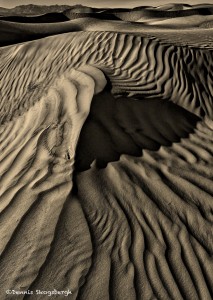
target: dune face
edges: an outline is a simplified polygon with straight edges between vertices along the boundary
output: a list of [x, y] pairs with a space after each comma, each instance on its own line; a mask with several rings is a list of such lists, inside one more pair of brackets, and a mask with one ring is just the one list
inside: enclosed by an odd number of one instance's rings
[[[1, 256], [2, 284], [7, 288], [14, 286], [22, 288], [31, 284], [36, 277], [42, 264], [43, 264], [50, 249], [58, 219], [64, 204], [72, 188], [72, 176], [76, 143], [82, 126], [88, 114], [91, 101], [94, 93], [99, 92], [105, 85], [104, 74], [92, 67], [86, 66], [80, 70], [73, 69], [56, 78], [48, 92], [24, 114], [1, 126], [1, 246]], [[13, 236], [20, 225], [20, 231], [15, 239], [16, 255], [13, 255]], [[12, 216], [15, 209], [15, 218], [8, 218], [8, 214]], [[10, 278], [6, 275], [8, 271], [12, 272]], [[21, 241], [25, 235], [25, 243]], [[32, 272], [28, 273], [29, 268], [32, 268]]]
[[[32, 6], [3, 11], [0, 23], [0, 161], [0, 299], [49, 299], [48, 291], [71, 291], [66, 298], [83, 300], [116, 299], [171, 300], [212, 299], [213, 263], [213, 190], [212, 185], [213, 167], [213, 56], [212, 5], [181, 5], [170, 4], [156, 7], [139, 7], [132, 9], [96, 9], [82, 6], [53, 8]], [[58, 299], [64, 299], [65, 295], [59, 294]], [[45, 17], [51, 17], [49, 22]]]
[[[1, 120], [9, 119], [15, 114], [19, 113], [18, 106], [24, 111], [41, 96], [44, 90], [50, 85], [57, 73], [61, 73], [73, 67], [77, 68], [84, 64], [93, 65], [104, 71], [111, 81], [113, 94], [118, 95], [126, 94], [130, 96], [139, 95], [147, 99], [159, 98], [171, 101], [200, 116], [212, 117], [212, 83], [211, 66], [213, 65], [212, 50], [198, 49], [163, 44], [155, 40], [129, 34], [122, 34], [106, 32], [87, 32], [80, 34], [72, 33], [24, 44], [2, 49], [1, 56], [3, 58], [2, 62], [0, 87], [2, 92], [2, 105], [5, 113], [0, 115]], [[12, 93], [11, 88], [7, 83], [8, 65], [15, 70], [10, 76], [10, 80], [13, 80]], [[24, 76], [25, 81], [21, 80]]]
[[[81, 5], [69, 6], [60, 5], [46, 6], [33, 5], [19, 6], [12, 9], [6, 9], [0, 8], [0, 46], [4, 46], [37, 39], [47, 36], [62, 33], [73, 31], [98, 31], [129, 32], [136, 33], [145, 36], [149, 33], [149, 36], [156, 37], [160, 34], [159, 38], [162, 39], [162, 32], [158, 32], [160, 28], [165, 30], [166, 37], [168, 35], [178, 43], [176, 29], [190, 29], [207, 28], [212, 30], [207, 31], [203, 30], [195, 33], [193, 46], [204, 47], [206, 43], [212, 45], [213, 28], [212, 25], [213, 4], [193, 5], [171, 4], [156, 7], [146, 6], [136, 7], [132, 9], [109, 9], [93, 8]], [[180, 40], [184, 46], [187, 43], [192, 32], [185, 32], [186, 36], [184, 39], [184, 32], [179, 32], [178, 37], [181, 33]], [[174, 31], [169, 33], [168, 29]], [[199, 33], [199, 40], [196, 38]], [[192, 45], [192, 40], [188, 42]]]

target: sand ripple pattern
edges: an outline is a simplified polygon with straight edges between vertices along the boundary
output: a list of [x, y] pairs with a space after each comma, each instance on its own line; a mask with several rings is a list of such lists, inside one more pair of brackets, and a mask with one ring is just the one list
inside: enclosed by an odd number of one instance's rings
[[[20, 114], [34, 104], [42, 95], [45, 89], [49, 87], [57, 75], [63, 73], [68, 69], [77, 68], [85, 64], [93, 65], [103, 70], [109, 77], [113, 86], [113, 93], [133, 95], [138, 94], [146, 98], [161, 98], [169, 100], [200, 116], [206, 115], [212, 118], [212, 109], [213, 79], [211, 71], [213, 64], [213, 53], [211, 49], [204, 49], [166, 45], [155, 40], [129, 34], [122, 34], [106, 32], [82, 32], [81, 34], [75, 33], [70, 33], [10, 47], [0, 49], [0, 89], [1, 93], [0, 114], [1, 123], [10, 120], [15, 114]], [[8, 85], [9, 80], [14, 84]]]
[[[82, 173], [78, 176], [79, 188], [79, 199], [89, 227], [93, 248], [91, 267], [79, 292], [77, 299], [92, 299], [95, 291], [95, 299], [189, 299], [211, 299], [212, 292], [213, 266], [212, 256], [213, 252], [213, 237], [212, 233], [213, 215], [213, 191], [212, 187], [213, 163], [213, 140], [212, 121], [207, 120], [198, 123], [194, 133], [180, 142], [169, 147], [161, 147], [158, 152], [144, 151], [143, 156], [139, 158], [135, 158], [124, 155], [119, 162], [111, 163], [103, 170], [98, 170], [95, 166], [90, 170]], [[39, 279], [36, 288], [40, 285]]]
[[[212, 186], [213, 140], [212, 121], [207, 119], [197, 124], [194, 133], [169, 147], [162, 146], [159, 151], [144, 151], [143, 156], [136, 158], [123, 155], [119, 162], [110, 163], [105, 169], [99, 170], [95, 165], [88, 171], [78, 174], [77, 178], [78, 188], [78, 194], [69, 196], [60, 215], [52, 240], [44, 256], [45, 260], [39, 273], [31, 273], [35, 266], [30, 265], [21, 270], [14, 268], [14, 263], [19, 257], [19, 250], [14, 257], [13, 251], [17, 250], [18, 241], [22, 234], [18, 226], [13, 238], [3, 256], [2, 270], [7, 282], [14, 283], [8, 280], [9, 271], [12, 279], [12, 269], [19, 285], [32, 289], [51, 290], [55, 288], [59, 290], [71, 288], [73, 293], [69, 299], [163, 299], [173, 300], [197, 299], [210, 300], [212, 292], [213, 246], [212, 226], [213, 220]], [[35, 228], [30, 222], [40, 220], [39, 216], [27, 214], [21, 228], [25, 229], [25, 235]], [[39, 247], [49, 240], [46, 236], [37, 243], [36, 263], [43, 253]], [[39, 297], [27, 296], [23, 299], [49, 299], [43, 296]], [[27, 235], [26, 240], [27, 247], [26, 252], [32, 254]], [[50, 211], [47, 211], [48, 224], [52, 224], [50, 216]], [[31, 211], [42, 213], [41, 207]], [[53, 195], [48, 195], [53, 199]]]
[[[71, 289], [73, 294], [67, 299], [89, 300], [112, 299], [120, 300], [139, 299], [210, 300], [213, 293], [213, 237], [212, 233], [213, 213], [213, 191], [212, 187], [213, 165], [213, 133], [212, 112], [213, 78], [212, 74], [213, 58], [211, 49], [202, 49], [170, 45], [136, 35], [107, 32], [83, 32], [64, 34], [20, 45], [0, 49], [0, 215], [1, 253], [0, 266], [1, 290], [12, 289], [34, 290]], [[172, 101], [202, 118], [197, 124], [193, 133], [170, 146], [163, 146], [157, 151], [144, 150], [140, 157], [122, 155], [118, 162], [109, 163], [107, 167], [99, 170], [94, 162], [89, 170], [76, 174], [73, 180], [75, 148], [81, 128], [88, 114], [93, 95], [100, 92], [107, 83], [103, 73], [110, 79], [113, 95], [133, 96], [140, 100], [155, 99]], [[20, 296], [20, 299], [49, 299], [49, 296]], [[0, 299], [8, 299], [4, 293]]]
[[[60, 214], [72, 187], [72, 178], [75, 148], [81, 128], [89, 112], [90, 105], [93, 95], [101, 90], [105, 84], [105, 78], [101, 71], [89, 66], [84, 66], [81, 71], [73, 69], [57, 78], [52, 86], [42, 98], [25, 113], [0, 127], [0, 219], [1, 227], [0, 231], [1, 239], [0, 251], [1, 255], [0, 265], [1, 269], [1, 292], [13, 287], [18, 289], [27, 288], [38, 275], [40, 269], [45, 261], [51, 246]], [[0, 299], [6, 298], [5, 293]]]

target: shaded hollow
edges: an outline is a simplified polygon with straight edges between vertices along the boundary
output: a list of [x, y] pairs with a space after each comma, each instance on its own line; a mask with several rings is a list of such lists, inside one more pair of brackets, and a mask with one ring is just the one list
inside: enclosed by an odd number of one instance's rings
[[181, 138], [187, 137], [194, 129], [200, 118], [181, 107], [167, 100], [151, 99], [141, 99], [122, 97], [116, 99], [110, 92], [109, 87], [102, 92], [94, 97], [91, 107], [90, 113], [81, 131], [76, 152], [75, 171], [83, 171], [89, 169], [92, 162], [96, 160], [97, 167], [102, 168], [106, 167], [107, 163], [119, 160], [120, 156], [124, 154], [135, 156], [141, 156], [143, 149], [153, 150], [157, 150], [162, 146], [169, 146], [175, 142], [179, 142]]

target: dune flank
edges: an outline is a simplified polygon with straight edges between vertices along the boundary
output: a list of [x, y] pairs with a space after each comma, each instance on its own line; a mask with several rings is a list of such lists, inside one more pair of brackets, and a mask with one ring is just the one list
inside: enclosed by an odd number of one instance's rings
[[[31, 6], [23, 9], [23, 16], [18, 8], [5, 12], [0, 22], [0, 169], [0, 300], [22, 299], [50, 299], [49, 295], [35, 291], [72, 291], [66, 299], [91, 300], [109, 299], [116, 300], [150, 299], [163, 300], [211, 300], [213, 292], [213, 187], [213, 60], [212, 5], [178, 5], [171, 4], [155, 7], [140, 7], [133, 9], [96, 9], [79, 6], [71, 8], [43, 8]], [[46, 12], [52, 21], [42, 24]], [[16, 291], [15, 295], [7, 294], [8, 289]], [[57, 299], [65, 299], [62, 294]]]
[[[2, 94], [1, 107], [3, 108], [0, 120], [9, 119], [25, 110], [40, 97], [55, 78], [56, 74], [60, 74], [72, 67], [77, 68], [85, 64], [95, 66], [105, 72], [112, 84], [112, 93], [118, 96], [124, 94], [131, 96], [135, 95], [147, 98], [161, 98], [175, 103], [200, 116], [206, 115], [212, 118], [212, 81], [211, 68], [213, 61], [211, 49], [199, 49], [163, 44], [155, 40], [130, 34], [123, 34], [108, 32], [82, 32], [81, 34], [75, 33], [69, 33], [11, 47], [2, 48], [1, 53], [2, 60], [1, 65], [0, 86]], [[12, 87], [6, 83], [9, 75], [13, 83]], [[8, 75], [10, 68], [16, 70]]]

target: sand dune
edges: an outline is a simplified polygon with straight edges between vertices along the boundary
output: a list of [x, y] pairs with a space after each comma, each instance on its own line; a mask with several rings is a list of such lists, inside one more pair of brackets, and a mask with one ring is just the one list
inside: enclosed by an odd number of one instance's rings
[[[188, 28], [190, 27], [195, 28], [198, 26], [202, 26], [202, 24], [208, 22], [212, 22], [213, 20], [213, 15], [208, 16], [204, 16], [194, 15], [195, 16], [182, 17], [169, 19], [149, 21], [149, 25], [153, 25], [164, 26], [167, 27], [165, 28], [172, 27], [176, 29], [178, 25], [178, 28]], [[137, 21], [144, 21], [144, 19], [140, 20]]]
[[[157, 152], [144, 152], [142, 157], [138, 158], [123, 156], [118, 163], [110, 163], [107, 168], [100, 171], [94, 167], [90, 170], [79, 174], [77, 178], [79, 199], [88, 222], [93, 242], [93, 253], [91, 265], [83, 286], [80, 290], [80, 299], [91, 299], [95, 293], [99, 292], [96, 299], [104, 298], [121, 299], [211, 299], [212, 287], [212, 262], [211, 258], [212, 248], [212, 190], [211, 186], [212, 166], [212, 130], [204, 123], [199, 123], [196, 133], [169, 148], [163, 147]], [[98, 274], [102, 274], [103, 283], [98, 280]], [[40, 286], [41, 281], [37, 281], [33, 288]], [[205, 148], [210, 140], [210, 147]], [[203, 144], [204, 139], [207, 143]]]
[[156, 9], [161, 10], [173, 10], [171, 11], [180, 10], [191, 9], [192, 7], [192, 5], [188, 4], [182, 4], [176, 3], [178, 4], [173, 3], [175, 4], [167, 4], [161, 5], [157, 7], [156, 8]]
[[[67, 299], [91, 300], [110, 299], [212, 300], [213, 282], [213, 227], [213, 190], [212, 186], [213, 166], [213, 45], [211, 5], [196, 6], [176, 5], [167, 6], [136, 8], [132, 10], [98, 10], [81, 7], [67, 9], [62, 13], [72, 20], [63, 22], [30, 24], [0, 20], [1, 44], [10, 46], [0, 47], [0, 232], [0, 299], [50, 299], [47, 294], [36, 294], [36, 290], [46, 291], [71, 289], [72, 293]], [[13, 289], [23, 293], [13, 296], [5, 293]], [[137, 22], [142, 11], [147, 24]], [[179, 26], [182, 21], [181, 12], [186, 12], [184, 26]], [[165, 18], [155, 17], [165, 11], [169, 14]], [[110, 16], [118, 16], [121, 20], [106, 20]], [[33, 291], [34, 295], [23, 294], [27, 290]], [[31, 17], [38, 20], [42, 15]], [[131, 22], [121, 21], [127, 17]], [[194, 16], [200, 11], [199, 19]]]
[[[4, 109], [4, 113], [0, 115], [1, 120], [8, 119], [18, 113], [17, 106], [24, 111], [41, 96], [44, 90], [50, 85], [57, 73], [60, 73], [71, 67], [77, 68], [85, 63], [96, 66], [104, 71], [112, 83], [112, 92], [118, 96], [124, 94], [141, 96], [145, 98], [158, 98], [171, 101], [200, 116], [206, 115], [212, 118], [212, 76], [210, 67], [213, 63], [212, 58], [212, 51], [207, 49], [199, 49], [162, 44], [155, 40], [129, 34], [122, 34], [106, 32], [82, 32], [81, 34], [75, 33], [69, 33], [11, 47], [2, 48], [1, 54], [2, 58], [0, 89], [2, 93], [1, 105]], [[8, 75], [13, 82], [12, 90], [7, 83]], [[8, 74], [8, 66], [16, 72]], [[25, 80], [21, 80], [24, 76]]]
[[[146, 6], [136, 7], [132, 9], [102, 9], [94, 8], [78, 5], [72, 7], [66, 6], [43, 6], [29, 5], [17, 7], [9, 10], [0, 9], [0, 46], [4, 46], [16, 43], [28, 41], [56, 34], [74, 31], [98, 31], [129, 32], [144, 34], [147, 32], [154, 35], [156, 31], [172, 29], [177, 30], [177, 28], [199, 30], [199, 28], [212, 29], [212, 23], [213, 7], [211, 4], [207, 5], [195, 5], [189, 6], [180, 4], [170, 4], [157, 7]], [[212, 32], [207, 32], [203, 31], [195, 33], [202, 39], [203, 35], [207, 37], [204, 43], [205, 45], [208, 38], [212, 41]], [[177, 34], [173, 31], [172, 36]], [[186, 41], [184, 39], [183, 46]], [[198, 45], [202, 45], [202, 41]]]
[[158, 18], [159, 19], [166, 18], [166, 19], [182, 17], [186, 17], [198, 15], [212, 15], [213, 11], [213, 7], [211, 5], [204, 7], [203, 5], [202, 7], [192, 6], [189, 9], [187, 6], [187, 9], [183, 9], [183, 5], [176, 5], [170, 4], [172, 5], [157, 7], [158, 8], [152, 7], [137, 7], [131, 10], [123, 10], [125, 11], [119, 10], [121, 11], [117, 10], [112, 11], [114, 15], [118, 16], [118, 17], [124, 21], [137, 21], [141, 19], [154, 19]]
[[[144, 37], [154, 38], [164, 42], [170, 44], [200, 48], [208, 48], [212, 49], [213, 41], [213, 28], [211, 25], [211, 17], [201, 17], [199, 24], [193, 17], [194, 23], [192, 24], [184, 19], [185, 25], [180, 27], [185, 30], [178, 31], [177, 26], [173, 25], [171, 21], [166, 21], [166, 25], [162, 26], [161, 24], [162, 20], [154, 19], [139, 20], [139, 22], [132, 22], [132, 23], [116, 20], [109, 20], [110, 18], [104, 20], [93, 17], [87, 17], [79, 18], [75, 14], [72, 20], [63, 22], [47, 23], [34, 23], [34, 24], [15, 22], [0, 20], [0, 46], [5, 46], [23, 42], [30, 41], [53, 35], [70, 32], [85, 31], [91, 31], [95, 32], [100, 31], [106, 31], [120, 33], [130, 33]], [[178, 19], [174, 19], [174, 23], [178, 23]]]
[[70, 6], [68, 5], [49, 5], [51, 6], [45, 5], [40, 5], [31, 4], [27, 5], [19, 5], [10, 9], [6, 8], [0, 7], [0, 14], [3, 16], [35, 16], [50, 13], [60, 13], [68, 9], [70, 9]]
[[71, 20], [82, 18], [93, 18], [98, 20], [102, 19], [100, 20], [120, 20], [116, 15], [112, 14], [109, 13], [109, 14], [103, 12], [97, 13], [92, 13], [94, 12], [89, 13], [81, 12], [74, 12], [71, 10], [72, 11], [68, 11], [64, 12], [64, 15], [68, 17]]
[[[14, 285], [20, 288], [31, 284], [38, 274], [40, 268], [49, 252], [60, 213], [72, 187], [72, 177], [75, 149], [80, 130], [88, 114], [91, 101], [94, 93], [99, 92], [105, 86], [105, 79], [101, 72], [92, 67], [83, 67], [81, 71], [73, 69], [55, 79], [54, 83], [45, 95], [23, 115], [15, 118], [1, 127], [1, 184], [0, 188], [1, 192], [1, 278], [5, 278], [1, 282], [7, 289]], [[14, 244], [16, 248], [16, 255], [12, 256]], [[16, 210], [15, 218], [8, 217]], [[25, 236], [26, 243], [22, 244], [22, 236]], [[28, 268], [32, 268], [30, 274]]]

